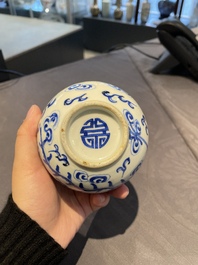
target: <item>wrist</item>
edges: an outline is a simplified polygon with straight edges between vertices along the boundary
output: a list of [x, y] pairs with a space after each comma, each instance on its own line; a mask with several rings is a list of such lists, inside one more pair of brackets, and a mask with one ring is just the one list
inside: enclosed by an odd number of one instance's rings
[[45, 259], [46, 263], [53, 262], [49, 264], [57, 264], [66, 256], [66, 251], [59, 245], [35, 222], [31, 218], [21, 211], [13, 201], [11, 195], [6, 206], [1, 214], [0, 223], [1, 234], [0, 241], [0, 246], [2, 246], [2, 254], [1, 256], [6, 264], [15, 264], [13, 263], [22, 264], [41, 264], [41, 260]]

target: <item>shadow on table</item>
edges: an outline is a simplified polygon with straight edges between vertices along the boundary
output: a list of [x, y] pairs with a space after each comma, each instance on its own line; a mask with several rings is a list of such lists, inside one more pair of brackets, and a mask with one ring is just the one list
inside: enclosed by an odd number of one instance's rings
[[116, 199], [111, 197], [110, 203], [106, 207], [99, 210], [96, 214], [91, 216], [85, 223], [80, 231], [76, 235], [68, 247], [68, 251], [69, 253], [67, 257], [59, 265], [75, 265], [79, 259], [85, 246], [88, 239], [90, 238], [99, 239], [103, 239], [113, 237], [120, 234], [124, 234], [127, 229], [134, 221], [136, 217], [138, 210], [138, 199], [137, 194], [133, 186], [128, 181], [127, 185], [130, 191], [129, 196], [124, 200]]

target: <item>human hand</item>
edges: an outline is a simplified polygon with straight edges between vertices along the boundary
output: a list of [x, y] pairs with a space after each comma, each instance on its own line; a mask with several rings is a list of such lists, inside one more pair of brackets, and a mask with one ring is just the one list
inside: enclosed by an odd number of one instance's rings
[[38, 123], [41, 117], [41, 112], [38, 106], [33, 105], [28, 112], [26, 117], [23, 123], [18, 130], [15, 147], [15, 153], [12, 176], [12, 193], [13, 199], [17, 206], [35, 221], [58, 243], [65, 249], [75, 235], [88, 215], [97, 210], [107, 205], [111, 196], [122, 199], [126, 198], [129, 192], [127, 186], [123, 185], [116, 189], [106, 193], [96, 194], [88, 194], [72, 190], [68, 188], [52, 178], [45, 168], [39, 156], [37, 146], [37, 133]]

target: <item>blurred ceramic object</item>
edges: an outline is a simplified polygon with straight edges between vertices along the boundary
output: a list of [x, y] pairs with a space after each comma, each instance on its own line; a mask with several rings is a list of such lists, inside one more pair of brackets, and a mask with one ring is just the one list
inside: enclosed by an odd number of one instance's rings
[[34, 0], [14, 0], [12, 1], [14, 6], [17, 7], [21, 7], [22, 8], [26, 5], [31, 5], [32, 4]]
[[133, 0], [129, 0], [126, 4], [126, 20], [130, 22], [134, 16], [135, 11], [135, 7], [133, 3]]
[[174, 12], [175, 8], [175, 4], [176, 6], [175, 2], [172, 2], [168, 0], [162, 0], [164, 1], [159, 1], [158, 4], [158, 8], [160, 12], [160, 19], [166, 18], [169, 17], [172, 12]]
[[115, 188], [128, 181], [140, 167], [145, 157], [148, 146], [148, 129], [145, 117], [141, 109], [135, 100], [122, 90], [116, 86], [101, 82], [91, 81], [74, 84], [68, 87], [57, 94], [46, 106], [39, 124], [37, 140], [40, 156], [45, 166], [53, 177], [67, 186], [72, 189], [90, 193], [105, 192]]
[[90, 10], [93, 17], [97, 17], [99, 15], [100, 11], [99, 6], [98, 8], [97, 0], [94, 0], [93, 6], [91, 6], [91, 10]]
[[141, 14], [141, 22], [142, 24], [146, 24], [147, 23], [150, 12], [150, 2], [149, 4], [148, 0], [146, 0], [142, 3]]
[[198, 27], [198, 0], [197, 0], [194, 6], [192, 17], [190, 19], [189, 25], [187, 25], [191, 28]]
[[110, 14], [110, 1], [108, 0], [103, 0], [102, 3], [102, 16], [106, 18], [108, 18]]
[[115, 10], [114, 11], [114, 18], [118, 20], [121, 20], [123, 15], [123, 12], [121, 8], [121, 0], [117, 0], [117, 6]]
[[63, 15], [67, 14], [67, 10], [66, 1], [64, 0], [56, 0], [55, 6], [57, 11], [59, 14], [63, 14]]
[[59, 22], [64, 23], [65, 22], [63, 18], [58, 14], [56, 8], [53, 7], [53, 5], [56, 5], [56, 0], [41, 0], [41, 3], [43, 7], [43, 11], [40, 15], [40, 19], [50, 21]]
[[[87, 13], [87, 8], [88, 8], [86, 4], [86, 0], [84, 3], [84, 1], [80, 1], [74, 0], [75, 1], [70, 1], [70, 8], [71, 12], [75, 14], [76, 13], [84, 12], [83, 13], [86, 11]], [[58, 13], [66, 15], [68, 12], [67, 7], [68, 5], [66, 0], [56, 0], [56, 1], [55, 5]]]

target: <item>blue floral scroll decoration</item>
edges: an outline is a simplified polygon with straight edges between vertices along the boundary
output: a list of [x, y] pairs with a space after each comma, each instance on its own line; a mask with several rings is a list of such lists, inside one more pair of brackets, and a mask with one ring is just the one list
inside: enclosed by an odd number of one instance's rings
[[[53, 113], [44, 120], [43, 125], [43, 130], [45, 135], [45, 139], [42, 140], [42, 142], [43, 146], [44, 146], [46, 142], [51, 143], [51, 142], [53, 138], [53, 131], [56, 127], [58, 122], [58, 114], [59, 113], [55, 112]], [[40, 132], [42, 130], [41, 126], [40, 128]]]
[[125, 98], [123, 95], [116, 94], [112, 94], [108, 91], [103, 91], [102, 94], [106, 97], [107, 97], [110, 102], [113, 103], [117, 103], [118, 99], [119, 100], [124, 103], [128, 104], [129, 107], [133, 109], [135, 109], [133, 108], [137, 106], [131, 101], [126, 99]]
[[[43, 124], [41, 124], [39, 128], [40, 140], [39, 145], [43, 155], [43, 160], [44, 162], [51, 171], [55, 177], [59, 177], [63, 179], [67, 182], [68, 185], [73, 185], [72, 182], [72, 176], [70, 172], [67, 172], [67, 177], [63, 176], [60, 172], [60, 165], [61, 163], [65, 167], [69, 165], [69, 161], [65, 155], [60, 153], [58, 145], [54, 144], [54, 149], [49, 150], [49, 154], [47, 157], [45, 150], [45, 146], [46, 144], [50, 145], [53, 139], [53, 132], [56, 128], [59, 120], [59, 116], [57, 112], [54, 112], [44, 120]], [[53, 156], [54, 153], [56, 160], [57, 158], [57, 164], [54, 169], [50, 164]]]
[[148, 149], [148, 144], [145, 139], [141, 136], [141, 126], [138, 120], [136, 118], [135, 120], [133, 116], [128, 110], [124, 110], [124, 114], [128, 124], [129, 128], [129, 139], [131, 142], [131, 153], [134, 155], [136, 155], [139, 151], [142, 145], [145, 144]]

